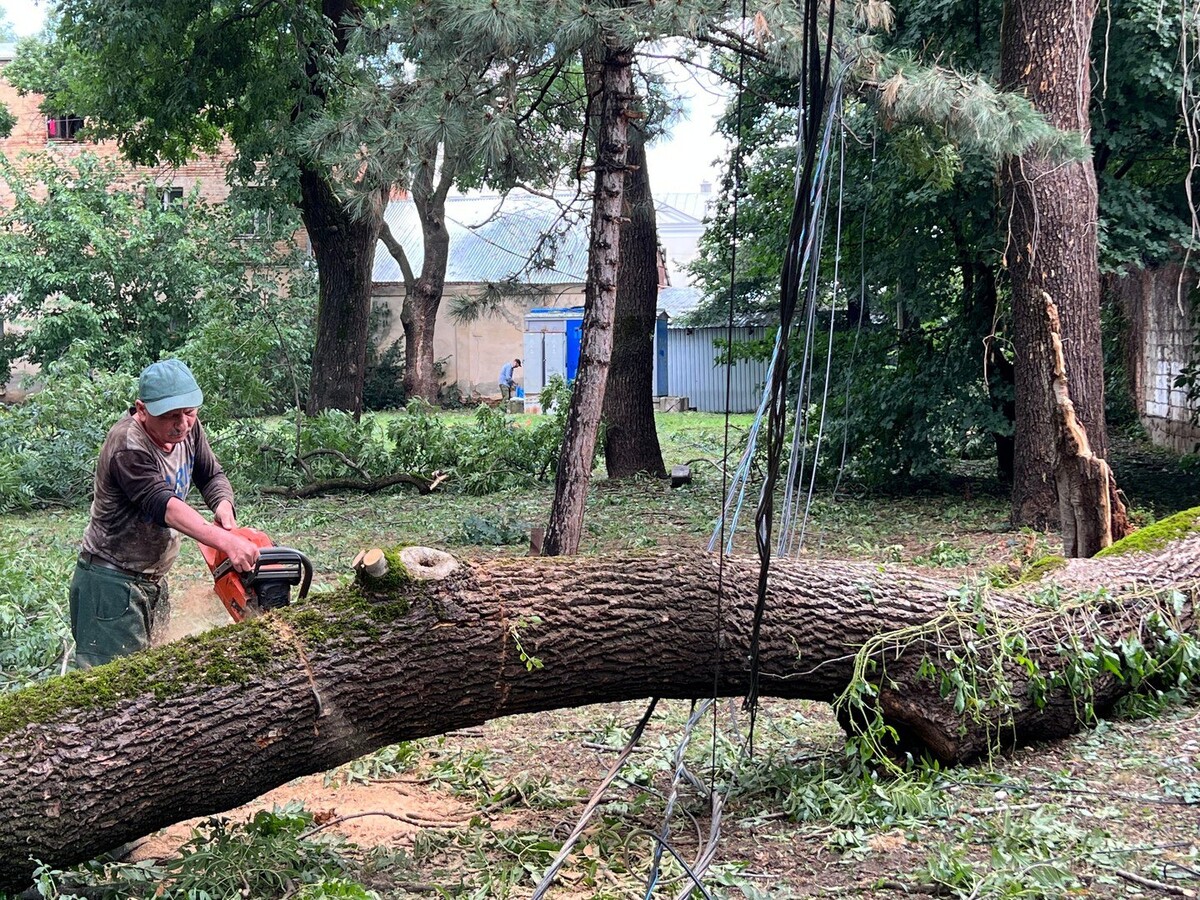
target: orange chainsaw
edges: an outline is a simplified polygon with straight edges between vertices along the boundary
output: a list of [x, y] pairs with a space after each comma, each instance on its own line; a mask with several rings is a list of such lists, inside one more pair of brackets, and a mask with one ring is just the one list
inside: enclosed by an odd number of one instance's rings
[[232, 531], [261, 548], [254, 570], [240, 574], [234, 570], [229, 559], [223, 551], [200, 544], [200, 550], [214, 578], [216, 592], [235, 622], [257, 616], [269, 610], [287, 606], [290, 602], [290, 587], [300, 584], [299, 599], [306, 596], [312, 579], [313, 569], [310, 560], [300, 551], [286, 547], [275, 546], [268, 536], [252, 528], [240, 527]]

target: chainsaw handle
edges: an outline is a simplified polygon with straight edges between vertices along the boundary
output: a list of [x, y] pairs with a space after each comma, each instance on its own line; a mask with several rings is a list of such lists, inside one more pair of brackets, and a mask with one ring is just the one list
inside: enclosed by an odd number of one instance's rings
[[273, 546], [261, 549], [253, 574], [258, 575], [263, 564], [284, 563], [289, 563], [295, 560], [299, 561], [302, 569], [298, 599], [306, 598], [313, 576], [313, 565], [305, 554], [293, 548], [278, 546]]
[[[261, 548], [258, 559], [253, 570], [243, 573], [238, 573], [244, 584], [250, 584], [260, 575], [262, 564], [274, 565], [299, 561], [301, 569], [296, 582], [300, 585], [298, 599], [306, 598], [313, 576], [313, 566], [308, 557], [300, 551], [288, 547], [272, 546]], [[214, 579], [219, 579], [232, 570], [232, 562], [226, 558], [213, 571]]]

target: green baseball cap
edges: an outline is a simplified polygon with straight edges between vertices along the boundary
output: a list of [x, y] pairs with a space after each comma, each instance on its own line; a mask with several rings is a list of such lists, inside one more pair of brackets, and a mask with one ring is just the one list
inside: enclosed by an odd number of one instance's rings
[[148, 413], [153, 416], [159, 416], [176, 409], [200, 407], [203, 401], [203, 395], [192, 373], [185, 363], [177, 359], [166, 359], [147, 366], [140, 374], [138, 397], [144, 404]]

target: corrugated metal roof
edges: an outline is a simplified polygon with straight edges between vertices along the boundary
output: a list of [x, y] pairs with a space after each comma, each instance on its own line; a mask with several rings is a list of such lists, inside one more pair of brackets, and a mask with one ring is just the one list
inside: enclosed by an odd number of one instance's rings
[[[505, 198], [493, 195], [447, 198], [446, 222], [450, 237], [450, 256], [446, 277], [447, 283], [488, 283], [512, 279], [529, 284], [579, 283], [585, 279], [587, 259], [587, 220], [576, 213], [566, 220], [555, 202], [516, 191]], [[414, 271], [419, 271], [423, 258], [420, 221], [412, 200], [390, 201], [385, 217], [394, 237], [404, 247]], [[373, 280], [377, 282], [403, 282], [399, 265], [381, 241], [376, 252]]]
[[672, 319], [676, 319], [695, 310], [700, 304], [703, 295], [698, 289], [684, 286], [676, 287], [659, 288], [658, 297], [658, 309], [667, 313]]
[[681, 214], [697, 222], [702, 222], [708, 211], [708, 205], [716, 201], [716, 194], [709, 192], [669, 192], [656, 197], [656, 209], [676, 217]]
[[[505, 197], [497, 195], [472, 195], [447, 197], [446, 222], [450, 237], [450, 256], [446, 278], [447, 283], [489, 283], [511, 279], [528, 284], [583, 283], [586, 277], [589, 217], [587, 207], [564, 216], [561, 205], [569, 198], [553, 199], [516, 190]], [[405, 250], [415, 273], [419, 271], [423, 256], [420, 222], [412, 200], [391, 201], [384, 216], [394, 236]], [[403, 282], [401, 269], [381, 241], [376, 252], [373, 276], [374, 282]], [[656, 201], [656, 206], [680, 210], [685, 216], [692, 217], [712, 195], [675, 193]], [[681, 294], [678, 303], [686, 302]]]

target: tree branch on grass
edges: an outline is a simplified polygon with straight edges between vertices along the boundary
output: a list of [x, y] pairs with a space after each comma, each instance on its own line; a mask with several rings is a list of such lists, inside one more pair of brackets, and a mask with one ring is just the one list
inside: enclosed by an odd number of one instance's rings
[[404, 473], [399, 473], [372, 479], [335, 478], [310, 483], [296, 488], [276, 487], [267, 487], [262, 489], [263, 494], [281, 496], [291, 499], [301, 499], [338, 491], [353, 491], [367, 493], [373, 493], [400, 484], [408, 484], [417, 488], [419, 493], [423, 495], [430, 493], [450, 477], [446, 473], [438, 472], [431, 480]]

